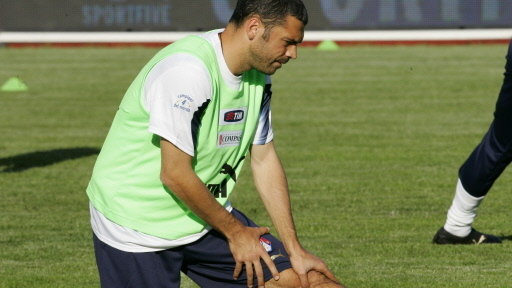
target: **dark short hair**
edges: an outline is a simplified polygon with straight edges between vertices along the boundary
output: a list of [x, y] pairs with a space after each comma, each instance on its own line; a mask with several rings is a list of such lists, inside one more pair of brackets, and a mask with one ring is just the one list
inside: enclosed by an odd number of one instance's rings
[[258, 15], [265, 26], [270, 29], [275, 26], [281, 25], [284, 23], [286, 16], [293, 16], [299, 20], [305, 25], [308, 23], [308, 16], [306, 8], [301, 0], [238, 0], [237, 4], [232, 16], [229, 21], [237, 27], [240, 27], [246, 18], [256, 15]]

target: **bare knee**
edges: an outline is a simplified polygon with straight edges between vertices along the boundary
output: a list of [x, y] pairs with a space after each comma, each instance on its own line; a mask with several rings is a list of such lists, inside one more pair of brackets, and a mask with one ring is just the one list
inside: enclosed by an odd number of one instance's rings
[[[277, 281], [273, 280], [273, 279], [266, 282], [265, 285], [266, 288], [297, 288], [301, 287], [300, 279], [296, 273], [292, 269], [288, 269], [280, 272], [280, 279]], [[345, 287], [333, 281], [328, 278], [323, 274], [315, 271], [309, 271], [308, 274], [308, 279], [311, 288], [345, 288]]]
[[266, 288], [294, 288], [301, 287], [299, 278], [298, 277], [296, 273], [291, 268], [283, 271], [279, 273], [279, 280], [275, 281], [277, 280], [272, 279], [266, 282], [265, 285]]
[[317, 288], [344, 288], [346, 287], [342, 285], [333, 281], [320, 272], [315, 271], [312, 271], [308, 272], [308, 280], [310, 284], [310, 287]]

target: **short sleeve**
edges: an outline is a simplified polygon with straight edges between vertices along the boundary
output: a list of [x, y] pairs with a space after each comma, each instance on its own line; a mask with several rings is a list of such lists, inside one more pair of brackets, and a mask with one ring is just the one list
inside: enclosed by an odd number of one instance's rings
[[266, 144], [273, 140], [273, 133], [271, 119], [271, 98], [272, 94], [271, 87], [271, 79], [268, 75], [266, 79], [266, 84], [264, 89], [260, 115], [258, 125], [253, 144], [257, 145], [261, 145]]
[[207, 69], [201, 61], [192, 54], [174, 54], [159, 62], [149, 73], [144, 86], [144, 104], [149, 113], [149, 131], [169, 141], [181, 150], [189, 155], [194, 156], [194, 138], [195, 129], [194, 125], [195, 117], [199, 117], [198, 110], [208, 102], [211, 96], [211, 79]]

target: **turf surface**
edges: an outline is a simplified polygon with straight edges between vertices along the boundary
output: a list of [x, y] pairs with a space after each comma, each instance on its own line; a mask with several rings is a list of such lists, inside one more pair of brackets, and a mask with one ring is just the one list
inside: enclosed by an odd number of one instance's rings
[[[339, 279], [350, 287], [509, 287], [512, 267], [510, 212], [512, 175], [507, 170], [497, 182], [481, 208], [474, 227], [505, 237], [504, 244], [495, 246], [449, 247], [431, 245], [431, 237], [442, 224], [453, 194], [458, 168], [481, 138], [490, 123], [496, 97], [501, 83], [506, 45], [468, 45], [464, 46], [360, 46], [344, 47], [338, 51], [320, 52], [310, 48], [300, 48], [298, 60], [289, 63], [274, 76], [273, 119], [276, 144], [288, 174], [296, 222], [303, 245], [326, 260]], [[0, 92], [0, 287], [99, 287], [93, 254], [85, 189], [96, 157], [123, 93], [140, 68], [157, 50], [148, 48], [60, 48], [14, 49], [0, 48], [0, 84], [17, 75], [29, 86], [29, 92]], [[246, 165], [233, 198], [234, 205], [262, 225], [271, 225], [258, 199]], [[185, 278], [183, 287], [196, 287]]]

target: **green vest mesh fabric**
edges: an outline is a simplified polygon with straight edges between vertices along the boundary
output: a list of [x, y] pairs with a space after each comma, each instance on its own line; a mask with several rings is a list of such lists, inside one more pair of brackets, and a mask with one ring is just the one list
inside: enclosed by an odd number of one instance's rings
[[[218, 66], [214, 49], [207, 40], [196, 36], [189, 36], [168, 46], [155, 55], [141, 71], [126, 92], [95, 165], [92, 177], [87, 188], [87, 194], [94, 207], [110, 220], [120, 225], [151, 235], [168, 239], [179, 239], [202, 231], [208, 225], [191, 211], [160, 182], [161, 159], [159, 137], [148, 131], [149, 115], [143, 106], [142, 93], [146, 77], [151, 70], [158, 62], [174, 53], [189, 53], [199, 58], [205, 65], [211, 76], [212, 82], [212, 93], [210, 101], [200, 117], [200, 123], [195, 144], [195, 155], [193, 159], [193, 168], [196, 173], [214, 195], [221, 205], [226, 206], [236, 181], [236, 177], [241, 171], [244, 159], [252, 143], [258, 123], [265, 81], [265, 75], [254, 70], [243, 73], [241, 88], [237, 91], [232, 90], [223, 82]], [[244, 121], [239, 121], [242, 116]]]

